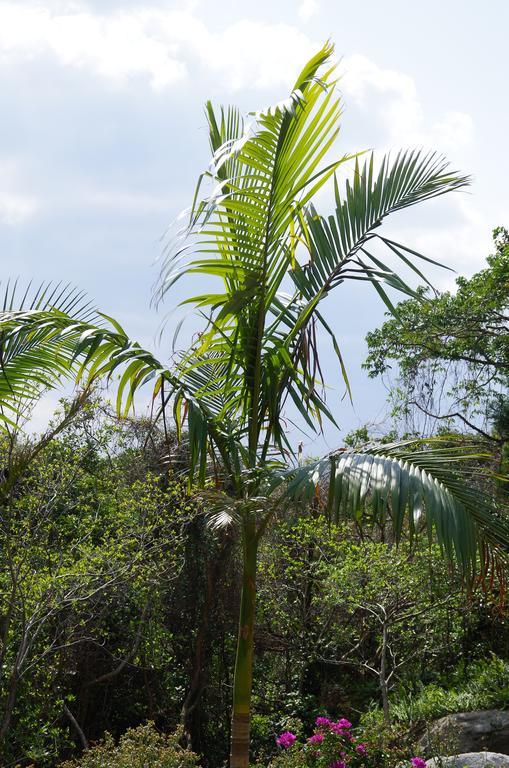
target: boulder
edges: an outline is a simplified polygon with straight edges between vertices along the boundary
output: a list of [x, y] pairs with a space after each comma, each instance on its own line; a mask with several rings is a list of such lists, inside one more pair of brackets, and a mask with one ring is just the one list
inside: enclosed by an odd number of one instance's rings
[[492, 752], [472, 752], [445, 757], [437, 757], [427, 761], [426, 765], [430, 768], [509, 768], [509, 755]]
[[422, 737], [419, 743], [421, 750], [428, 754], [455, 755], [469, 753], [476, 753], [487, 750], [496, 753], [509, 755], [509, 712], [498, 710], [486, 710], [451, 714], [432, 723]]

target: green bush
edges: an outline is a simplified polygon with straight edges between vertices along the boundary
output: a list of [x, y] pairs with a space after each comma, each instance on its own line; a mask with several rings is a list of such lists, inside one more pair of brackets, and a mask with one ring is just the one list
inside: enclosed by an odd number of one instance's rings
[[117, 745], [110, 734], [106, 734], [104, 740], [83, 753], [77, 761], [64, 762], [59, 768], [192, 768], [198, 764], [198, 756], [194, 753], [183, 749], [179, 744], [180, 735], [179, 731], [171, 735], [160, 734], [155, 728], [153, 723], [149, 723], [129, 730], [122, 736]]

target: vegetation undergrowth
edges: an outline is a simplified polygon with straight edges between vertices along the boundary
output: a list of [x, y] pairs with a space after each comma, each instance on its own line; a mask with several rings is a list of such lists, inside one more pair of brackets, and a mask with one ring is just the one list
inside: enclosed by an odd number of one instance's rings
[[[415, 692], [404, 688], [394, 692], [390, 699], [391, 716], [394, 722], [411, 726], [423, 726], [441, 717], [458, 712], [509, 708], [509, 663], [493, 655], [489, 659], [482, 658], [468, 664], [466, 670], [463, 662], [443, 683], [435, 682], [425, 685], [420, 685]], [[383, 722], [383, 711], [379, 708], [375, 708], [364, 714], [361, 719], [362, 725], [372, 728], [380, 726]]]

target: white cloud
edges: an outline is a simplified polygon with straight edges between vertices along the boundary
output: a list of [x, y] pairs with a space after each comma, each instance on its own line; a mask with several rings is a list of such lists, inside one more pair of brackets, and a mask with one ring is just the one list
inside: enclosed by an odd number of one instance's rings
[[17, 165], [13, 160], [0, 158], [0, 224], [16, 225], [21, 223], [34, 214], [38, 207], [37, 201], [31, 196], [24, 193], [20, 188], [21, 187]]
[[83, 6], [42, 6], [32, 3], [0, 2], [0, 62], [19, 57], [30, 60], [42, 55], [53, 55], [62, 66], [90, 71], [99, 76], [121, 83], [135, 75], [147, 77], [153, 89], [158, 90], [181, 83], [190, 77], [190, 71], [198, 65], [219, 77], [222, 86], [234, 90], [249, 87], [263, 88], [289, 82], [308, 54], [316, 49], [306, 35], [293, 26], [241, 20], [216, 33], [210, 31], [189, 6], [181, 10], [139, 5], [128, 10], [105, 13], [95, 13]]
[[[252, 21], [243, 20], [227, 28], [219, 35], [211, 40], [212, 45], [204, 54], [204, 63], [221, 74], [224, 82], [234, 91], [247, 86], [266, 89], [281, 85], [287, 87], [291, 85], [306, 59], [316, 52], [318, 45], [314, 43], [303, 33], [296, 28], [288, 25], [278, 24], [270, 25]], [[216, 49], [229, 51], [228, 63], [225, 68], [223, 57], [215, 55]]]
[[[154, 90], [160, 90], [199, 80], [212, 79], [216, 89], [224, 92], [253, 88], [264, 90], [288, 87], [308, 56], [317, 50], [317, 43], [296, 26], [243, 19], [234, 21], [215, 32], [206, 27], [192, 2], [171, 7], [141, 3], [121, 10], [98, 12], [79, 2], [8, 2], [0, 0], [0, 61], [30, 60], [50, 55], [63, 67], [82, 70], [115, 83], [126, 83], [134, 76], [144, 78]], [[341, 84], [347, 102], [358, 108], [362, 122], [368, 116], [374, 143], [378, 148], [414, 145], [430, 146], [453, 155], [456, 164], [461, 164], [458, 152], [472, 144], [474, 128], [471, 116], [459, 111], [450, 111], [430, 121], [420, 99], [414, 79], [405, 73], [380, 67], [366, 56], [358, 54], [344, 58], [340, 64]], [[11, 223], [22, 221], [37, 209], [36, 201], [24, 195], [18, 186], [4, 174], [0, 181], [0, 218]], [[102, 190], [88, 196], [88, 204], [132, 210], [157, 210], [165, 208], [166, 201]], [[304, 0], [297, 5], [301, 19], [309, 18], [318, 8], [317, 0]], [[460, 239], [467, 245], [472, 236], [467, 227]]]
[[[354, 55], [343, 59], [341, 67], [343, 74], [341, 84], [347, 100], [351, 100], [362, 109], [368, 109], [376, 114], [376, 121], [385, 131], [385, 143], [392, 146], [417, 145], [434, 148], [447, 153], [452, 152], [456, 153], [471, 143], [474, 135], [474, 126], [472, 118], [469, 114], [457, 111], [449, 111], [436, 122], [428, 123], [423, 106], [419, 98], [416, 84], [412, 77], [400, 71], [382, 68], [363, 55]], [[381, 97], [377, 103], [376, 95]]]
[[319, 3], [315, 0], [302, 0], [299, 6], [298, 11], [299, 18], [304, 22], [308, 21], [317, 13], [319, 9]]
[[[35, 2], [20, 3], [0, 0], [0, 62], [18, 57], [30, 59], [43, 55], [52, 55], [64, 67], [84, 70], [117, 83], [124, 83], [134, 76], [146, 78], [153, 89], [160, 90], [210, 75], [221, 90], [237, 91], [246, 88], [269, 89], [281, 86], [288, 87], [308, 56], [315, 52], [318, 45], [296, 26], [243, 19], [233, 22], [215, 33], [206, 27], [193, 3], [170, 7], [140, 4], [122, 10], [97, 12], [80, 3], [46, 2], [42, 5]], [[414, 80], [405, 73], [380, 67], [364, 55], [352, 55], [343, 60], [340, 70], [343, 74], [342, 86], [347, 98], [363, 109], [376, 110], [377, 123], [382, 130], [386, 145], [414, 144], [435, 146], [445, 152], [469, 144], [473, 134], [473, 124], [469, 114], [450, 112], [431, 125], [427, 124]], [[298, 6], [299, 17], [306, 22], [318, 9], [317, 0], [302, 0]]]
[[[288, 87], [308, 56], [316, 50], [318, 45], [296, 26], [243, 19], [236, 21], [215, 32], [206, 27], [192, 4], [169, 7], [139, 4], [122, 10], [98, 12], [78, 3], [23, 3], [0, 0], [0, 62], [21, 59], [32, 60], [42, 55], [54, 57], [63, 67], [87, 71], [116, 83], [124, 83], [134, 76], [146, 78], [154, 90], [165, 89], [209, 75], [222, 90], [236, 91], [247, 88], [270, 89], [280, 86]], [[345, 58], [341, 63], [342, 85], [347, 100], [375, 115], [387, 145], [413, 144], [434, 146], [446, 152], [466, 146], [473, 138], [473, 122], [468, 114], [452, 111], [444, 115], [434, 124], [427, 123], [414, 80], [405, 73], [380, 67], [364, 55], [357, 54]], [[302, 0], [298, 7], [299, 16], [305, 22], [318, 10], [317, 0]]]
[[0, 222], [12, 225], [18, 224], [24, 221], [34, 213], [37, 207], [34, 200], [20, 195], [4, 193], [0, 190]]
[[472, 118], [469, 114], [455, 111], [448, 111], [441, 120], [433, 124], [432, 129], [434, 141], [440, 146], [452, 148], [465, 147], [473, 142], [474, 136], [474, 123]]
[[94, 14], [86, 10], [51, 11], [39, 5], [2, 2], [0, 6], [0, 52], [4, 58], [18, 55], [29, 59], [45, 53], [52, 53], [63, 66], [92, 70], [97, 74], [115, 80], [121, 80], [136, 74], [148, 75], [153, 88], [161, 88], [181, 81], [186, 75], [185, 65], [175, 55], [175, 48], [170, 41], [163, 42], [147, 29], [151, 19], [141, 11], [111, 13], [106, 15]]

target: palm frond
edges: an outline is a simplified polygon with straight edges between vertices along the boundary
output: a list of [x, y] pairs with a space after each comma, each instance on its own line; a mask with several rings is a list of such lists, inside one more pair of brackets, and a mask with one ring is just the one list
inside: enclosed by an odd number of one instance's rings
[[100, 319], [95, 309], [84, 293], [69, 285], [45, 283], [35, 288], [29, 283], [23, 290], [17, 281], [8, 281], [5, 287], [1, 302], [0, 321], [0, 421], [5, 425], [13, 426], [20, 413], [35, 402], [44, 390], [53, 388], [69, 374], [68, 363], [74, 348], [45, 328], [33, 325], [29, 333], [19, 333], [16, 325], [5, 326], [2, 322], [15, 316], [34, 316], [39, 313], [46, 313], [51, 308], [71, 318], [73, 322], [96, 322]]
[[465, 186], [469, 178], [451, 172], [442, 158], [432, 153], [425, 155], [415, 152], [401, 152], [393, 162], [387, 157], [382, 160], [379, 170], [375, 175], [373, 154], [362, 166], [356, 161], [353, 182], [347, 182], [344, 194], [340, 194], [339, 185], [335, 183], [336, 212], [325, 219], [310, 205], [303, 226], [303, 235], [309, 254], [309, 260], [302, 266], [297, 260], [289, 272], [297, 292], [283, 302], [278, 296], [274, 297], [271, 309], [274, 318], [265, 335], [264, 365], [280, 373], [272, 389], [271, 396], [280, 405], [289, 395], [297, 403], [299, 411], [308, 424], [311, 420], [320, 425], [322, 415], [327, 415], [324, 398], [313, 384], [319, 367], [319, 356], [315, 341], [315, 325], [319, 325], [331, 339], [346, 387], [350, 391], [346, 369], [335, 334], [319, 310], [319, 304], [333, 289], [347, 279], [370, 281], [388, 308], [395, 311], [383, 284], [405, 294], [415, 296], [415, 292], [397, 272], [372, 252], [372, 245], [381, 242], [389, 252], [420, 278], [428, 282], [418, 265], [419, 260], [438, 264], [414, 250], [383, 237], [376, 232], [386, 217], [397, 211]]
[[424, 522], [430, 538], [434, 536], [450, 560], [456, 560], [466, 574], [475, 574], [480, 546], [485, 544], [499, 553], [509, 553], [509, 525], [503, 513], [497, 509], [494, 500], [477, 488], [476, 466], [488, 457], [474, 447], [441, 447], [439, 443], [425, 444], [421, 441], [407, 442], [368, 448], [362, 451], [334, 453], [321, 460], [279, 475], [276, 485], [280, 486], [282, 479], [286, 484], [283, 497], [293, 500], [310, 500], [321, 494], [325, 499], [327, 511], [337, 521], [342, 517], [366, 522], [366, 518], [374, 522], [390, 521], [397, 542], [401, 537], [406, 527], [412, 535], [419, 523]]
[[[178, 241], [166, 255], [162, 272], [161, 296], [182, 276], [196, 273], [219, 279], [217, 292], [192, 297], [186, 301], [210, 312], [212, 321], [201, 337], [202, 348], [195, 348], [189, 358], [194, 368], [201, 353], [206, 366], [208, 352], [229, 360], [225, 369], [237, 381], [242, 382], [238, 416], [242, 419], [249, 408], [258, 407], [258, 392], [253, 394], [256, 364], [263, 343], [264, 317], [293, 261], [297, 232], [304, 207], [314, 193], [344, 160], [343, 158], [319, 170], [319, 165], [338, 133], [340, 109], [332, 78], [333, 67], [321, 73], [332, 53], [332, 46], [326, 45], [306, 66], [298, 78], [288, 100], [253, 114], [251, 123], [239, 138], [242, 124], [236, 112], [222, 112], [217, 118], [211, 106], [207, 106], [210, 140], [214, 154], [211, 168], [207, 174], [214, 187], [211, 195], [203, 197], [198, 194], [193, 205], [186, 242]], [[201, 176], [198, 187], [201, 193], [203, 181]]]
[[[120, 324], [110, 317], [100, 314], [93, 315], [102, 325], [80, 320], [79, 311], [73, 316], [52, 308], [0, 312], [0, 341], [4, 356], [0, 379], [0, 429], [12, 425], [12, 418], [24, 405], [32, 403], [46, 390], [53, 389], [66, 381], [79, 383], [87, 388], [100, 379], [112, 382], [116, 376], [116, 407], [119, 415], [125, 415], [131, 409], [136, 392], [144, 386], [151, 386], [153, 401], [160, 396], [162, 409], [171, 404], [179, 438], [186, 426], [189, 445], [189, 484], [193, 483], [196, 474], [204, 483], [209, 460], [214, 461], [214, 451], [220, 452], [218, 457], [234, 481], [239, 481], [244, 465], [241, 440], [233, 423], [228, 420], [228, 405], [223, 397], [203, 394], [205, 383], [221, 375], [220, 362], [211, 358], [208, 368], [199, 367], [180, 376], [161, 363], [152, 353], [130, 339]], [[87, 317], [91, 314], [85, 307], [83, 316]]]
[[424, 154], [418, 151], [399, 152], [393, 163], [388, 156], [383, 158], [377, 174], [375, 170], [373, 154], [362, 166], [356, 161], [353, 182], [347, 181], [343, 195], [336, 181], [335, 188], [336, 207], [334, 215], [324, 218], [311, 207], [307, 217], [307, 233], [310, 258], [304, 267], [295, 266], [292, 276], [300, 294], [310, 302], [317, 300], [347, 278], [369, 280], [380, 290], [380, 283], [384, 282], [394, 289], [413, 295], [413, 291], [396, 272], [372, 253], [371, 248], [377, 241], [383, 244], [422, 280], [428, 281], [416, 263], [420, 260], [440, 266], [440, 264], [411, 249], [379, 236], [376, 231], [387, 216], [422, 202], [465, 187], [469, 182], [469, 177], [451, 171], [446, 161], [435, 153]]

